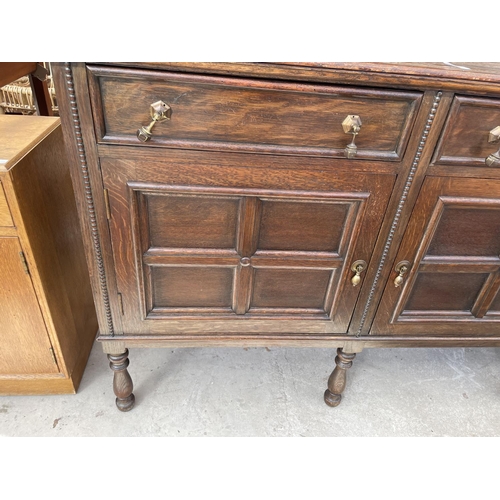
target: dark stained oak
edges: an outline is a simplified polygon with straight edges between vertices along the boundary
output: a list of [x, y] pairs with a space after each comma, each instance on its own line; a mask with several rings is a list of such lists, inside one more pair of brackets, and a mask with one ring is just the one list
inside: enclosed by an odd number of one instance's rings
[[119, 410], [123, 412], [131, 411], [135, 404], [135, 397], [133, 393], [133, 382], [127, 369], [129, 365], [129, 361], [128, 356], [129, 352], [126, 348], [124, 353], [116, 354], [108, 354], [109, 366], [114, 373], [113, 382], [113, 389], [116, 396], [116, 405]]
[[488, 142], [489, 132], [500, 124], [500, 101], [481, 97], [455, 96], [446, 124], [432, 160], [434, 165], [443, 165], [475, 167], [498, 169], [498, 167], [488, 167], [485, 162], [486, 157], [498, 150], [500, 144]]
[[[60, 87], [61, 107], [80, 216], [105, 352], [118, 358], [121, 406], [131, 407], [132, 383], [126, 375], [126, 347], [225, 346], [310, 346], [339, 348], [335, 369], [329, 381], [324, 401], [333, 406], [338, 405], [354, 355], [365, 347], [500, 346], [500, 172], [483, 161], [498, 148], [487, 142], [487, 133], [499, 123], [500, 73], [496, 64], [482, 63], [290, 63], [78, 63], [55, 66], [55, 80]], [[149, 105], [161, 98], [173, 109], [170, 119], [154, 126], [151, 141], [140, 143], [135, 131], [150, 122]], [[346, 159], [344, 149], [351, 140], [340, 125], [347, 114], [358, 114], [362, 121], [356, 158]], [[402, 286], [394, 287], [395, 265], [401, 260], [411, 261]], [[358, 287], [352, 285], [352, 264], [359, 259], [366, 261]]]
[[336, 366], [328, 380], [328, 387], [324, 394], [324, 401], [328, 406], [335, 407], [339, 405], [342, 398], [342, 394], [345, 389], [346, 383], [346, 375], [347, 369], [351, 368], [356, 354], [344, 352], [344, 350], [338, 347], [337, 351], [337, 355], [335, 359]]
[[412, 266], [405, 276], [403, 285], [397, 289], [394, 285], [395, 270], [387, 283], [380, 307], [372, 330], [373, 334], [408, 334], [438, 332], [445, 335], [457, 334], [500, 335], [500, 318], [488, 313], [494, 298], [500, 289], [500, 225], [500, 181], [494, 180], [428, 177], [424, 183], [397, 257], [396, 261], [408, 260]]
[[[131, 333], [178, 332], [183, 314], [185, 331], [204, 333], [208, 319], [212, 328], [242, 332], [259, 324], [274, 331], [304, 331], [304, 321], [314, 330], [345, 333], [359, 289], [350, 283], [352, 262], [369, 256], [393, 181], [393, 176], [359, 173], [355, 176], [333, 170], [323, 159], [309, 158], [300, 169], [289, 170], [287, 157], [272, 157], [273, 168], [262, 169], [257, 155], [227, 153], [171, 151], [168, 156], [159, 158], [153, 163], [140, 159], [124, 160], [102, 157], [101, 167], [110, 205], [110, 228], [116, 269], [117, 285], [124, 304], [123, 324]], [[325, 170], [310, 177], [308, 167], [324, 165]], [[289, 316], [289, 322], [282, 322], [283, 315]]]
[[172, 108], [172, 118], [155, 126], [152, 139], [146, 145], [210, 149], [258, 151], [288, 154], [328, 155], [344, 157], [344, 149], [351, 141], [351, 136], [344, 133], [341, 122], [349, 115], [360, 115], [362, 127], [356, 141], [358, 148], [357, 158], [401, 160], [422, 95], [415, 92], [401, 92], [313, 85], [190, 75], [175, 73], [113, 69], [105, 67], [89, 67], [91, 97], [94, 104], [94, 115], [99, 142], [130, 144], [142, 144], [136, 137], [136, 129], [150, 122], [149, 106], [160, 99]]

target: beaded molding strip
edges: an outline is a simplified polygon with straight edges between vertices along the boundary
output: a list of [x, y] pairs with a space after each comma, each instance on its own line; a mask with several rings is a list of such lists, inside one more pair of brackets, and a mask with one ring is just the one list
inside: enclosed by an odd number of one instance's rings
[[95, 256], [98, 272], [99, 281], [109, 335], [114, 336], [114, 328], [110, 305], [109, 296], [105, 272], [99, 235], [97, 221], [88, 168], [82, 135], [79, 115], [74, 88], [73, 77], [70, 63], [64, 63], [64, 71], [75, 133], [77, 147], [84, 187], [84, 191], [87, 207]]
[[405, 186], [398, 205], [396, 213], [393, 220], [389, 234], [385, 244], [382, 256], [364, 308], [359, 327], [356, 333], [356, 337], [359, 337], [366, 321], [367, 314], [373, 298], [381, 273], [386, 261], [387, 256], [393, 240], [394, 234], [397, 228], [403, 208], [406, 202], [407, 196], [413, 182], [414, 176], [420, 161], [423, 149], [426, 143], [429, 132], [442, 96], [442, 92], [440, 90], [435, 96], [432, 107], [428, 116], [425, 128], [423, 133], [409, 173], [406, 182]]

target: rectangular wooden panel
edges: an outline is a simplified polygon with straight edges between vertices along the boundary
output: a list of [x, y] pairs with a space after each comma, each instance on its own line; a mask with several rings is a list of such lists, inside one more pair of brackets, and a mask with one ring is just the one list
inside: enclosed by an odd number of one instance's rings
[[151, 146], [185, 147], [207, 149], [227, 149], [263, 152], [329, 155], [344, 157], [344, 149], [353, 136], [344, 134], [342, 122], [349, 115], [358, 114], [362, 121], [362, 129], [356, 139], [358, 158], [401, 160], [422, 97], [422, 93], [291, 83], [227, 78], [164, 72], [133, 70], [88, 66], [92, 102], [99, 142], [141, 144], [136, 136], [137, 129], [151, 121], [149, 106], [160, 99], [172, 108], [171, 119], [155, 125], [152, 138], [147, 144]]
[[17, 238], [0, 238], [0, 371], [0, 375], [16, 375], [46, 373], [58, 373], [59, 370], [51, 354], [51, 346], [43, 319], [30, 277], [26, 272], [20, 256], [21, 247]]
[[256, 268], [255, 273], [253, 295], [250, 304], [250, 313], [253, 308], [307, 308], [318, 309], [326, 314], [325, 302], [328, 286], [332, 272], [327, 270], [303, 270]]
[[0, 226], [9, 227], [15, 226], [14, 225], [9, 208], [6, 198], [4, 190], [1, 181], [0, 184]]
[[440, 218], [438, 227], [433, 237], [427, 253], [429, 255], [489, 256], [496, 257], [500, 256], [500, 203], [497, 207], [491, 206], [487, 208], [475, 207], [456, 207], [450, 206], [445, 208]]
[[427, 311], [470, 312], [488, 276], [487, 274], [456, 273], [420, 273], [417, 278], [412, 288], [412, 291], [404, 307], [403, 314], [407, 311], [419, 311], [423, 314]]
[[233, 277], [233, 269], [227, 268], [173, 267], [154, 267], [151, 269], [152, 281], [153, 310], [159, 308], [215, 308], [231, 308], [231, 297]]
[[453, 103], [435, 153], [432, 162], [437, 165], [463, 165], [471, 167], [488, 167], [485, 162], [486, 157], [498, 150], [499, 144], [488, 143], [489, 132], [500, 124], [500, 99], [492, 99], [463, 96], [456, 96]]
[[261, 250], [282, 250], [339, 252], [342, 237], [350, 205], [346, 203], [308, 202], [299, 203], [295, 202], [265, 199], [262, 203], [262, 214], [258, 246]]
[[188, 248], [234, 248], [237, 229], [239, 201], [237, 198], [193, 195], [163, 195], [159, 194], [147, 195], [148, 221], [151, 247]]

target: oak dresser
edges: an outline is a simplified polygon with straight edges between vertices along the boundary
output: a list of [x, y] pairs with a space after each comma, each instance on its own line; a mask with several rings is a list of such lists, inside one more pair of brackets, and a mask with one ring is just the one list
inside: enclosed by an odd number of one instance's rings
[[312, 346], [337, 348], [336, 364], [323, 399], [331, 406], [339, 405], [349, 369], [357, 352], [369, 347], [500, 346], [500, 65], [491, 63], [71, 63], [60, 63], [54, 69], [66, 144], [72, 159], [72, 174], [100, 328], [99, 338], [111, 363], [117, 407], [124, 412], [133, 408], [132, 382], [128, 373], [128, 347], [237, 346]]

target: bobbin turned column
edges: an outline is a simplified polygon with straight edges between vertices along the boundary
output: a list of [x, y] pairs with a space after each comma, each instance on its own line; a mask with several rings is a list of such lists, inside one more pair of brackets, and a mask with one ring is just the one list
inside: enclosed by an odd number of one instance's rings
[[335, 359], [336, 366], [329, 378], [328, 383], [328, 388], [324, 394], [324, 399], [326, 404], [332, 407], [336, 407], [340, 404], [342, 397], [341, 395], [345, 388], [346, 384], [346, 370], [352, 366], [352, 362], [356, 355], [355, 353], [350, 353], [344, 352], [342, 348], [337, 348], [337, 355]]
[[129, 411], [134, 407], [135, 401], [135, 397], [132, 392], [133, 388], [133, 383], [127, 368], [129, 364], [128, 356], [129, 352], [126, 348], [125, 352], [120, 354], [109, 354], [107, 355], [110, 362], [110, 368], [114, 371], [113, 385], [113, 389], [116, 396], [116, 405], [119, 410], [124, 412]]

